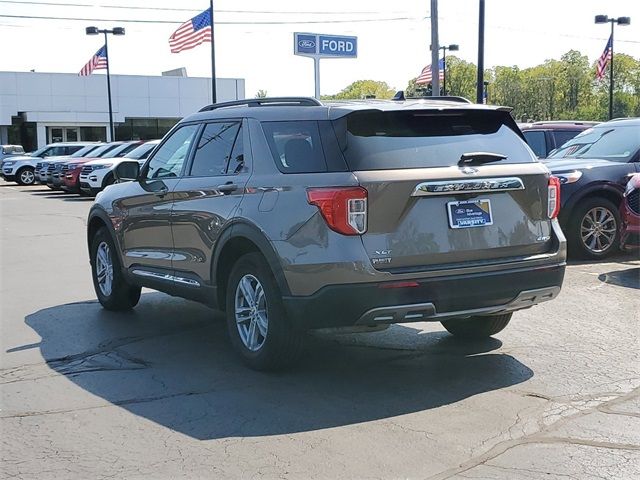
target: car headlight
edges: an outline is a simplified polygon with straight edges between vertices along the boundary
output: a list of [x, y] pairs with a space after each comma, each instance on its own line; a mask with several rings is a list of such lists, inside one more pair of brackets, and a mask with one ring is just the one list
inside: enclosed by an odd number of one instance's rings
[[640, 189], [640, 175], [636, 174], [637, 175], [632, 176], [627, 183], [625, 190], [624, 197], [628, 196], [632, 192], [637, 189]]
[[12, 166], [17, 162], [14, 161], [5, 161], [2, 163], [3, 167], [7, 167]]
[[94, 165], [93, 167], [93, 171], [94, 171], [98, 170], [112, 167], [112, 164], [102, 164], [98, 165]]
[[583, 174], [581, 171], [575, 170], [575, 171], [559, 173], [552, 173], [560, 179], [560, 184], [569, 184], [577, 182], [581, 178]]

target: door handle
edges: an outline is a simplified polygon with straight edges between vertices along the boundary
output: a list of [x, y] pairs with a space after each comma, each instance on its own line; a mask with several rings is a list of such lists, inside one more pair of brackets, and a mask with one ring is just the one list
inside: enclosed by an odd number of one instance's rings
[[234, 183], [230, 182], [220, 185], [217, 186], [217, 190], [225, 194], [231, 193], [237, 190], [238, 189], [238, 185]]
[[156, 196], [160, 197], [164, 197], [168, 192], [168, 188], [167, 187], [163, 187], [163, 188], [153, 192]]

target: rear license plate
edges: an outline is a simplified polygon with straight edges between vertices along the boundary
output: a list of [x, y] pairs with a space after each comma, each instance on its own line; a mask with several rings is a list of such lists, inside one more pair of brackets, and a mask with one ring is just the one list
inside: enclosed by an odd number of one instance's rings
[[478, 200], [448, 202], [447, 207], [450, 227], [455, 229], [487, 226], [493, 224], [490, 201], [487, 199], [480, 199]]

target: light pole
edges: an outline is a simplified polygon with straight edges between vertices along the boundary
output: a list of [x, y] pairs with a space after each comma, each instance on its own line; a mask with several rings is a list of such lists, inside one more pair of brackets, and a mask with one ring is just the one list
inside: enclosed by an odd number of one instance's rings
[[126, 30], [122, 27], [115, 27], [112, 29], [99, 29], [94, 26], [86, 27], [85, 31], [87, 35], [97, 35], [103, 32], [105, 40], [105, 50], [107, 77], [108, 109], [109, 107], [109, 125], [110, 141], [115, 141], [115, 135], [113, 118], [110, 78], [110, 64], [108, 50], [108, 45], [107, 34], [120, 35], [124, 35]]
[[476, 103], [483, 104], [484, 84], [484, 40], [485, 18], [485, 0], [479, 0], [478, 44], [477, 76], [476, 89]]
[[610, 74], [609, 97], [609, 119], [613, 119], [613, 102], [614, 80], [614, 26], [616, 23], [623, 26], [630, 25], [630, 17], [626, 17], [610, 18], [606, 15], [595, 15], [595, 23], [600, 24], [611, 23], [611, 33], [610, 40], [611, 44], [610, 49]]
[[454, 51], [458, 51], [459, 49], [459, 45], [455, 44], [450, 44], [452, 45], [438, 47], [440, 48], [438, 49], [443, 51], [443, 95], [445, 96], [447, 95], [446, 86], [446, 72], [447, 68], [446, 59], [446, 52], [447, 50]]

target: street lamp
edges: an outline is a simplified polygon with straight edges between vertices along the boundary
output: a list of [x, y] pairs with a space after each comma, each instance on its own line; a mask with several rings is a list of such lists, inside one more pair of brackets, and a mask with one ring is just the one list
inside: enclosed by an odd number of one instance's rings
[[103, 32], [105, 40], [105, 50], [107, 77], [107, 90], [108, 96], [109, 118], [109, 126], [110, 140], [115, 141], [115, 134], [113, 121], [112, 100], [111, 96], [110, 73], [110, 65], [108, 51], [108, 45], [107, 34], [120, 35], [125, 35], [125, 29], [122, 27], [115, 27], [111, 29], [99, 29], [95, 26], [86, 27], [85, 31], [87, 35], [97, 35]]
[[446, 67], [447, 69], [446, 60], [446, 52], [447, 50], [454, 51], [458, 51], [459, 49], [459, 45], [455, 44], [450, 44], [452, 45], [444, 46], [440, 46], [439, 49], [443, 51], [443, 95], [445, 96], [447, 95], [446, 88]]
[[610, 48], [610, 74], [609, 97], [609, 119], [613, 119], [613, 102], [614, 80], [614, 50], [613, 46], [614, 42], [614, 25], [617, 24], [622, 26], [626, 26], [630, 25], [630, 17], [625, 17], [611, 18], [606, 15], [595, 15], [595, 24], [602, 24], [611, 23], [611, 34], [610, 39], [611, 43]]

